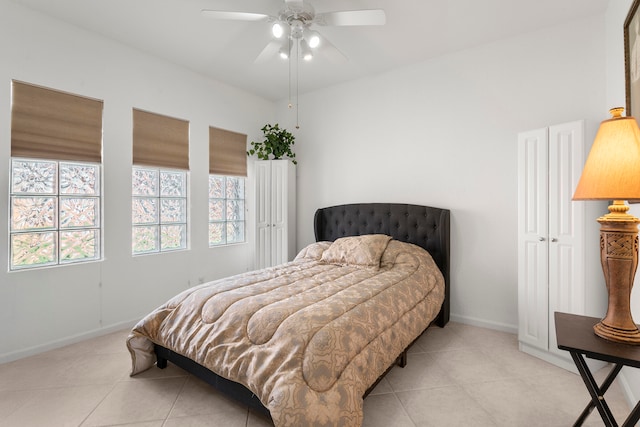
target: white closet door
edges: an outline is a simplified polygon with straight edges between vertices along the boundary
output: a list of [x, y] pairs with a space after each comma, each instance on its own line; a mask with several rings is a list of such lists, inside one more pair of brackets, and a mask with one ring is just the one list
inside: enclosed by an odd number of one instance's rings
[[546, 128], [518, 134], [518, 252], [518, 277], [519, 289], [518, 293], [519, 331], [519, 341], [546, 350], [549, 342], [548, 267], [549, 246], [548, 237], [548, 132]]
[[255, 161], [256, 185], [256, 268], [260, 269], [277, 265], [290, 261], [295, 255], [295, 247], [296, 207], [295, 202], [296, 180], [295, 165], [288, 160]]
[[288, 204], [287, 181], [287, 172], [288, 160], [271, 161], [272, 170], [271, 173], [271, 189], [272, 193], [271, 222], [272, 244], [271, 242], [272, 265], [276, 265], [284, 263], [288, 261], [287, 244], [287, 234], [288, 230], [287, 223], [287, 210]]
[[260, 269], [271, 266], [271, 192], [271, 166], [269, 162], [255, 162], [256, 184], [256, 260], [256, 268]]
[[572, 201], [573, 192], [577, 186], [585, 162], [584, 135], [584, 121], [576, 121], [560, 125], [549, 127], [549, 281], [549, 328], [550, 332], [549, 349], [559, 354], [567, 354], [557, 349], [553, 312], [558, 311], [580, 314], [585, 313], [586, 298], [585, 291], [585, 215], [584, 202]]

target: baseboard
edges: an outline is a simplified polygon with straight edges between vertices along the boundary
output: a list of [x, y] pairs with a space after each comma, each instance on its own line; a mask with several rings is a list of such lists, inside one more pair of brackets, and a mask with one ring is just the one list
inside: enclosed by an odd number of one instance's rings
[[489, 321], [472, 317], [458, 315], [453, 313], [449, 315], [451, 321], [485, 328], [490, 329], [516, 334], [518, 333], [518, 325], [513, 325], [505, 324], [497, 322]]
[[[519, 342], [519, 350], [525, 353], [540, 359], [546, 362], [554, 365], [578, 375], [578, 371], [569, 353], [567, 351], [565, 355], [561, 355], [534, 347], [522, 342]], [[593, 373], [607, 365], [608, 363], [592, 359], [587, 359], [586, 362]]]
[[74, 344], [89, 339], [105, 335], [125, 329], [133, 327], [139, 320], [139, 318], [134, 320], [120, 322], [112, 325], [85, 332], [58, 340], [52, 341], [44, 344], [31, 347], [17, 351], [3, 354], [0, 355], [0, 364], [9, 362], [27, 357], [32, 356], [48, 351], [63, 347], [67, 345]]

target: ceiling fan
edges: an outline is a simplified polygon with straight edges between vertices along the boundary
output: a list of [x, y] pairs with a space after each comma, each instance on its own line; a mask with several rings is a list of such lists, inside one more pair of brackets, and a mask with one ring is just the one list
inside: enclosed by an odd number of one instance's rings
[[214, 19], [223, 20], [267, 22], [273, 22], [272, 29], [273, 40], [269, 42], [257, 58], [255, 62], [260, 62], [276, 55], [288, 60], [292, 50], [292, 46], [296, 46], [303, 59], [310, 60], [313, 56], [313, 52], [321, 46], [332, 57], [345, 58], [326, 38], [321, 37], [319, 33], [312, 28], [316, 26], [366, 26], [383, 25], [387, 22], [384, 10], [380, 9], [371, 9], [325, 12], [326, 13], [316, 13], [312, 5], [304, 0], [284, 0], [284, 4], [281, 10], [275, 15], [236, 11], [210, 10], [202, 10], [202, 14]]

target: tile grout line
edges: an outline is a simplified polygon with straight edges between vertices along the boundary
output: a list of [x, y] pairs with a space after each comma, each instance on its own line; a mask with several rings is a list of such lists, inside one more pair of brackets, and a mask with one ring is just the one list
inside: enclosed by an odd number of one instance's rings
[[82, 427], [96, 410], [107, 398], [115, 389], [119, 381], [116, 381], [110, 385], [112, 386], [107, 394], [106, 392], [102, 399], [98, 402], [96, 404], [93, 408], [83, 419], [78, 426], [78, 427]]
[[163, 421], [162, 426], [165, 426], [169, 419], [173, 410], [174, 410], [176, 404], [179, 398], [184, 391], [191, 375], [188, 375], [184, 377], [184, 381], [181, 386], [179, 392], [177, 393], [175, 398], [168, 412]]

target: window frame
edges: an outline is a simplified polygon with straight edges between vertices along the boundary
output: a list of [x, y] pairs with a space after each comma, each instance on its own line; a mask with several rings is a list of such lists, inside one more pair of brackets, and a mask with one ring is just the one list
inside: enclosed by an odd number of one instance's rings
[[[131, 254], [135, 257], [146, 255], [160, 254], [174, 252], [185, 251], [190, 249], [190, 208], [189, 204], [190, 198], [189, 183], [190, 179], [188, 170], [167, 168], [163, 167], [138, 165], [132, 165], [132, 172], [131, 197], [132, 202], [131, 207]], [[156, 183], [156, 187], [157, 195], [145, 194], [134, 194], [135, 176], [135, 170], [143, 170], [157, 172]], [[176, 174], [182, 174], [183, 178], [184, 196], [168, 195], [162, 195], [161, 182], [161, 173]], [[184, 244], [177, 247], [162, 248], [162, 226], [170, 227], [175, 225], [184, 226]], [[142, 200], [145, 199], [153, 199], [157, 201], [156, 204], [155, 221], [136, 222], [134, 219], [136, 200]], [[162, 221], [162, 208], [164, 200], [183, 200], [184, 216], [184, 222], [176, 221]], [[147, 250], [137, 251], [135, 249], [136, 240], [135, 235], [135, 230], [145, 227], [156, 227], [154, 235], [156, 242], [155, 248]]]
[[[104, 261], [104, 210], [103, 195], [104, 169], [101, 162], [95, 162], [55, 159], [46, 159], [16, 156], [10, 157], [9, 178], [9, 200], [8, 243], [9, 255], [8, 266], [9, 272], [30, 271], [38, 269]], [[21, 264], [14, 264], [14, 236], [30, 234], [43, 234], [46, 233], [53, 233], [55, 260], [41, 263]], [[14, 213], [15, 205], [14, 200], [22, 198], [54, 198], [53, 207], [54, 217], [50, 226], [21, 229], [14, 229]], [[39, 192], [35, 191], [15, 192], [14, 162], [43, 163], [55, 164], [55, 176], [51, 192]], [[86, 166], [96, 169], [95, 180], [97, 181], [94, 186], [96, 194], [65, 193], [61, 188], [61, 164]], [[86, 200], [96, 200], [94, 225], [87, 225], [65, 226], [61, 225], [62, 210], [64, 205], [61, 200], [75, 199]], [[62, 244], [62, 235], [66, 232], [94, 230], [94, 242], [92, 246], [95, 252], [94, 256], [90, 258], [73, 258], [63, 257], [64, 248]]]
[[[209, 248], [221, 247], [239, 244], [247, 243], [247, 223], [246, 192], [247, 178], [240, 176], [221, 175], [215, 174], [209, 174], [208, 179], [208, 224], [207, 228], [208, 234], [208, 244]], [[242, 220], [229, 220], [227, 216], [228, 208], [228, 201], [242, 201]], [[227, 188], [227, 179], [232, 179], [242, 181], [242, 198], [229, 198]], [[228, 237], [229, 223], [242, 223], [242, 240], [236, 240], [229, 242]], [[211, 187], [212, 179], [221, 178], [224, 180], [223, 189], [223, 197], [212, 197], [212, 189]], [[222, 224], [222, 228], [224, 239], [219, 243], [212, 243], [212, 224]], [[223, 205], [222, 211], [224, 219], [212, 219], [212, 201], [222, 201]]]

